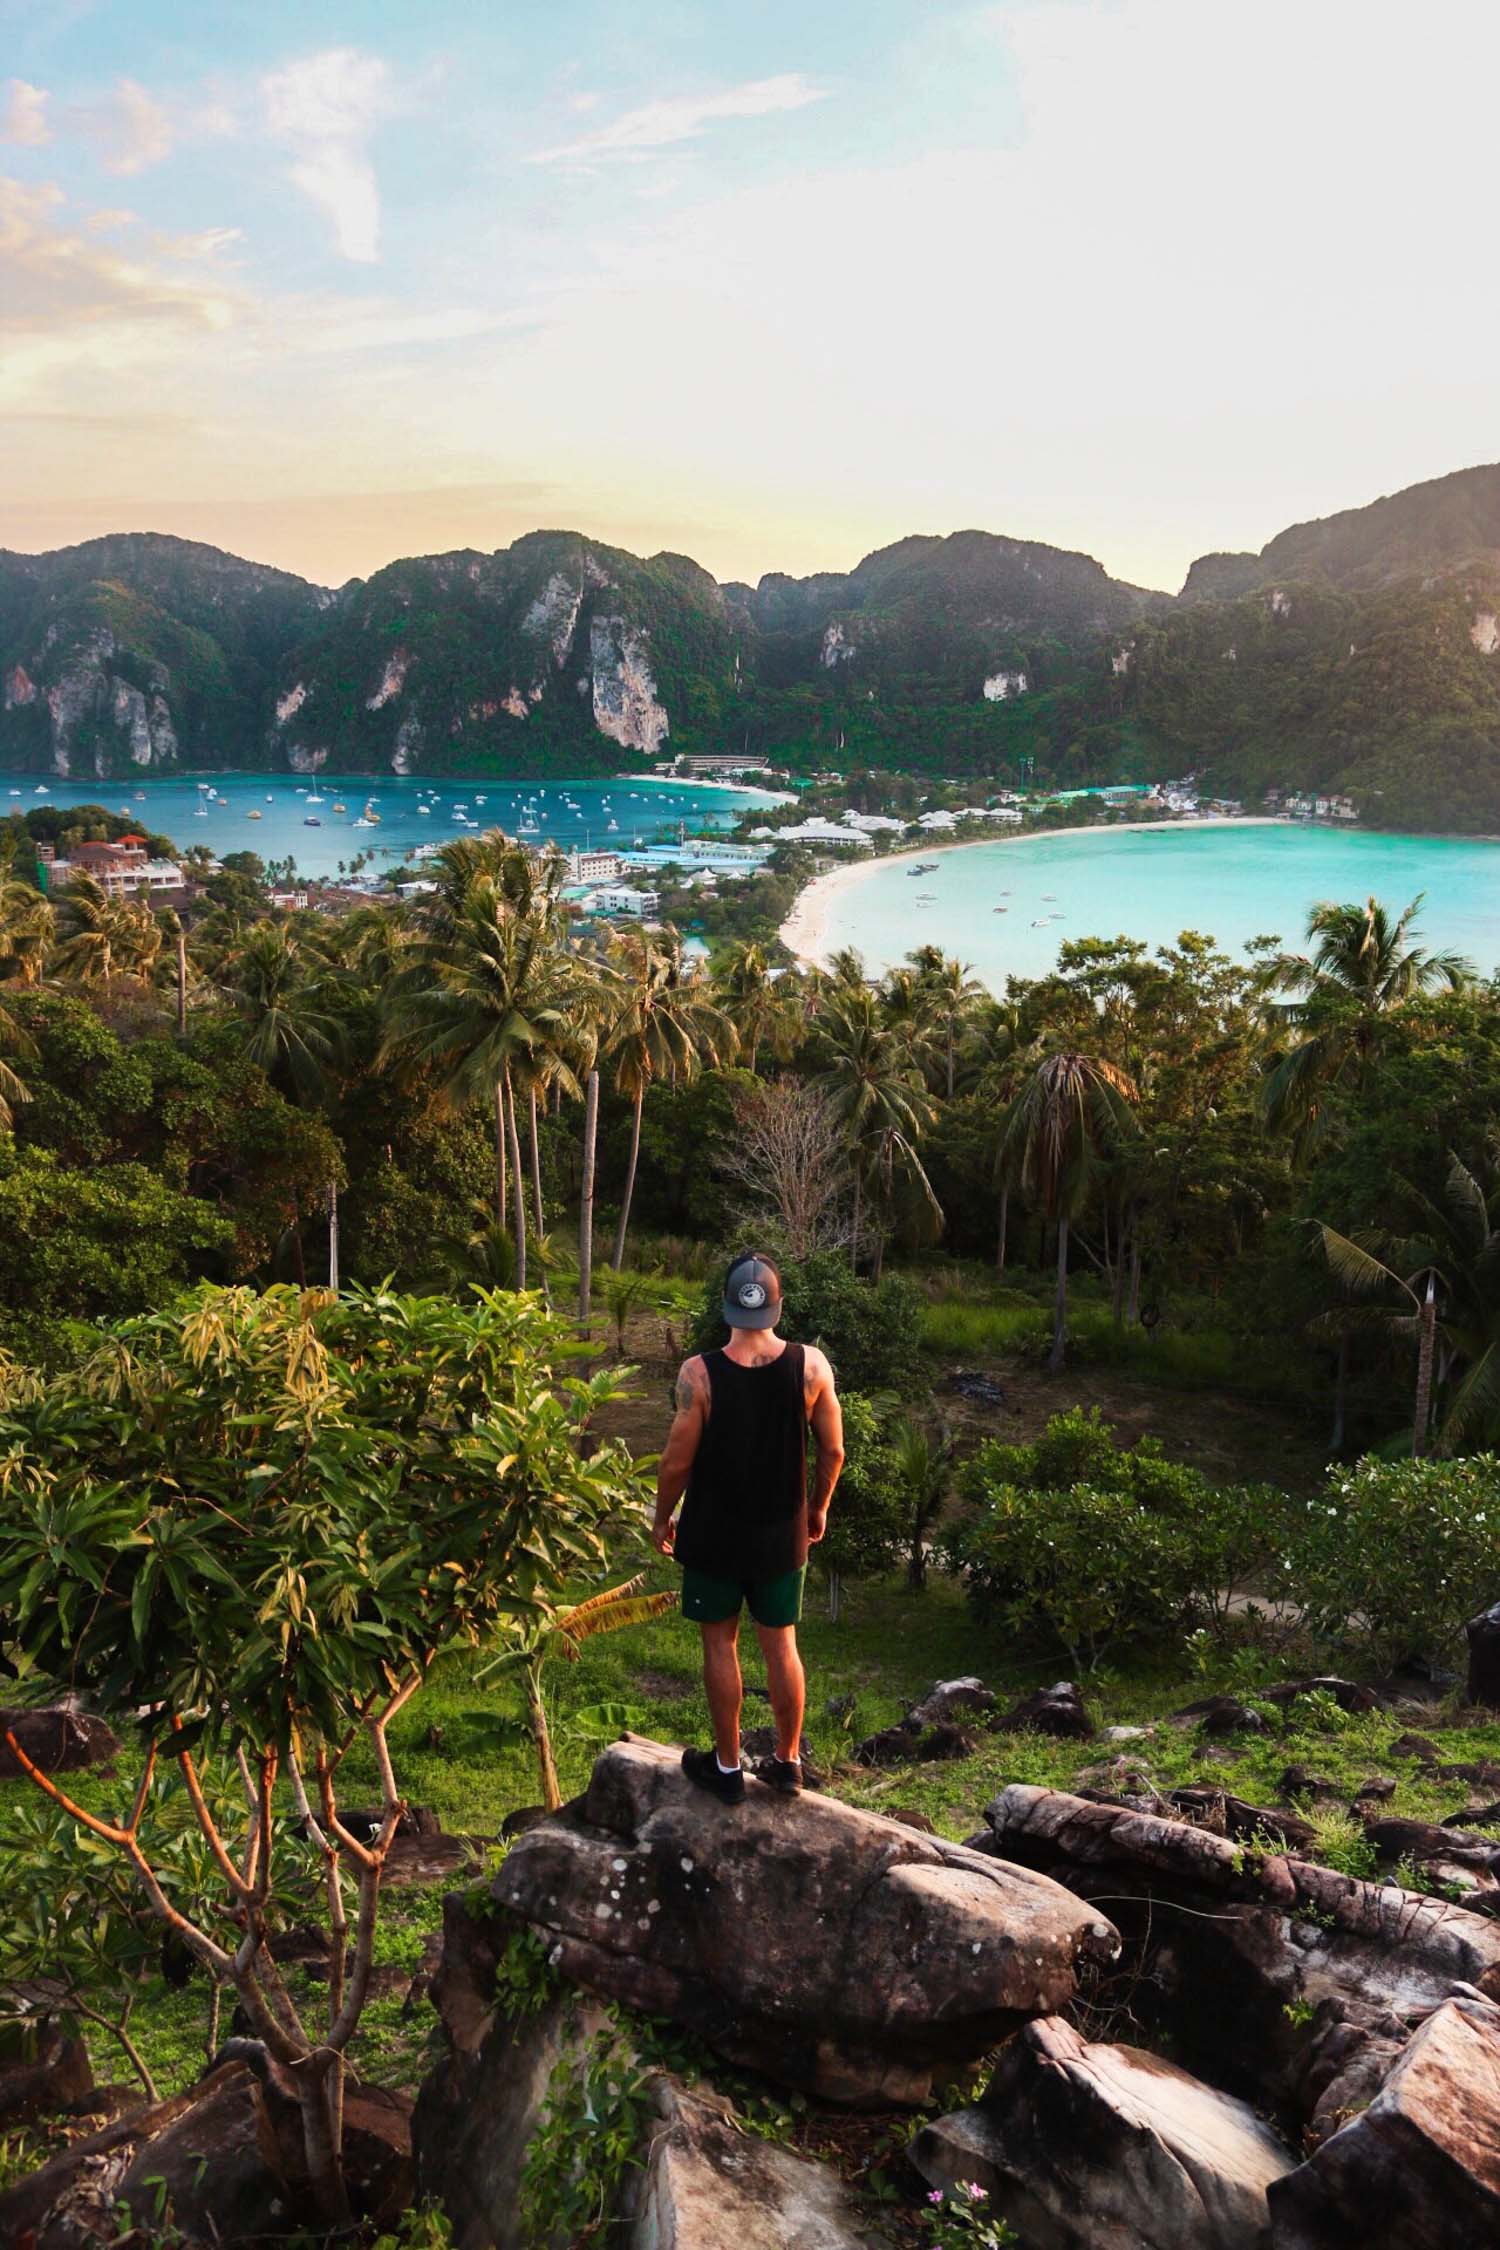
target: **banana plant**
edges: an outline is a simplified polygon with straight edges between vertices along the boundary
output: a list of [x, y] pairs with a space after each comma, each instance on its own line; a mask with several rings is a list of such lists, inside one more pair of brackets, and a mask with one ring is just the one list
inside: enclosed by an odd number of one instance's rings
[[676, 1592], [644, 1593], [647, 1574], [643, 1573], [574, 1605], [557, 1608], [544, 1617], [519, 1620], [510, 1629], [514, 1644], [480, 1674], [481, 1679], [502, 1670], [519, 1674], [527, 1703], [527, 1718], [537, 1756], [545, 1807], [550, 1812], [560, 1809], [562, 1802], [543, 1691], [543, 1675], [549, 1657], [560, 1654], [567, 1662], [578, 1663], [583, 1643], [599, 1635], [648, 1623], [677, 1605]]

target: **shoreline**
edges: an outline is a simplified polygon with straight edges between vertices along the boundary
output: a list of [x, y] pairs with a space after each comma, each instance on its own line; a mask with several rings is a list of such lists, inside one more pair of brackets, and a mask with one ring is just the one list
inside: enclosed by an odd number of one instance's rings
[[1273, 826], [1292, 828], [1307, 825], [1265, 815], [1220, 815], [1184, 820], [1080, 823], [1066, 827], [1027, 830], [909, 847], [897, 852], [870, 856], [813, 877], [799, 894], [777, 935], [802, 966], [823, 967], [830, 954], [827, 925], [835, 902], [879, 869], [906, 860], [923, 859], [933, 852], [962, 851], [1079, 835], [1139, 833], [1175, 833], [1180, 831]]

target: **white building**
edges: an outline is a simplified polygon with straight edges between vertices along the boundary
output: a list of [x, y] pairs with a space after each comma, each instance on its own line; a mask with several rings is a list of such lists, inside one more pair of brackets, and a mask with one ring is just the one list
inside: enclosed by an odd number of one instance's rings
[[844, 825], [868, 835], [885, 832], [896, 833], [902, 832], [907, 824], [898, 818], [864, 813], [849, 809], [844, 816]]
[[623, 862], [619, 853], [614, 851], [575, 848], [569, 853], [568, 860], [570, 879], [575, 882], [610, 882], [622, 873]]
[[803, 822], [780, 831], [781, 839], [817, 845], [832, 845], [867, 850], [871, 848], [869, 837], [856, 829], [837, 824], [817, 816], [811, 816]]
[[604, 914], [642, 918], [656, 914], [660, 908], [660, 892], [652, 889], [640, 889], [627, 885], [615, 885], [602, 888], [593, 894], [590, 902], [594, 910]]

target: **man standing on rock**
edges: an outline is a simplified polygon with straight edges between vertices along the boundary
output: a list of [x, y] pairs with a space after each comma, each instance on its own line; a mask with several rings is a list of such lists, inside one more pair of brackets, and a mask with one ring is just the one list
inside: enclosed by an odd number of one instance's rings
[[[772, 1259], [751, 1252], [736, 1258], [727, 1272], [722, 1311], [731, 1334], [724, 1348], [687, 1359], [676, 1380], [676, 1410], [658, 1473], [653, 1545], [683, 1565], [682, 1609], [702, 1629], [705, 1687], [715, 1738], [714, 1750], [687, 1749], [682, 1764], [690, 1780], [733, 1805], [746, 1796], [738, 1733], [743, 1693], [737, 1646], [741, 1606], [749, 1607], [764, 1658], [776, 1732], [776, 1754], [760, 1768], [762, 1778], [788, 1796], [800, 1793], [805, 1680], [796, 1642], [808, 1548], [823, 1537], [830, 1500], [844, 1461], [842, 1417], [829, 1362], [816, 1347], [788, 1343], [775, 1333], [782, 1311], [781, 1277]], [[806, 1488], [808, 1426], [817, 1449], [811, 1501]], [[686, 1493], [680, 1519], [674, 1527], [673, 1512]]]

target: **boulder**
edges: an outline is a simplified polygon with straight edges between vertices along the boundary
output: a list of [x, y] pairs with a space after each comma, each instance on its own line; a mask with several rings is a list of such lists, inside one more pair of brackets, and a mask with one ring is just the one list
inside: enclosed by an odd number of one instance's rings
[[941, 2119], [918, 2134], [910, 2152], [915, 2166], [934, 2186], [949, 2189], [969, 2181], [985, 2190], [991, 2210], [1011, 2224], [1034, 2250], [1269, 2250], [1268, 2190], [1293, 2169], [1294, 2158], [1248, 2106], [1199, 2082], [1152, 2052], [1121, 2046], [1088, 2044], [1070, 2024], [1055, 2018], [1031, 2023], [1003, 2050], [980, 2107]]
[[1324, 2000], [1413, 2022], [1448, 1996], [1457, 1981], [1500, 1994], [1500, 1929], [1490, 1917], [1386, 1884], [1362, 1881], [1284, 1854], [1263, 1855], [1222, 1835], [1175, 1820], [1098, 1805], [1065, 1793], [1012, 1784], [987, 1808], [994, 1850], [1098, 1900], [1121, 1931], [1133, 1977], [1132, 2004], [1144, 2023], [1168, 2035], [1184, 2065], [1245, 2098], [1307, 2114], [1302, 2087], [1313, 2017]]
[[103, 1720], [82, 1710], [71, 1699], [54, 1706], [35, 1709], [0, 1709], [0, 1779], [18, 1778], [24, 1771], [7, 1738], [11, 1736], [31, 1763], [47, 1774], [90, 1768], [109, 1768], [115, 1763], [120, 1747], [117, 1737]]
[[1317, 1832], [1312, 1824], [1295, 1815], [1255, 1805], [1213, 1785], [1195, 1785], [1170, 1791], [1169, 1807], [1196, 1824], [1239, 1841], [1247, 1841], [1284, 1850], [1305, 1848], [1314, 1841]]
[[1470, 1788], [1492, 1791], [1500, 1787], [1500, 1765], [1491, 1760], [1444, 1762], [1438, 1766], [1438, 1777], [1444, 1780], [1465, 1782]]
[[1097, 1730], [1075, 1682], [1060, 1681], [1049, 1687], [1036, 1690], [994, 1722], [996, 1731], [1010, 1732], [1030, 1729], [1061, 1738], [1088, 1739]]
[[1362, 1782], [1355, 1793], [1353, 1801], [1355, 1805], [1387, 1802], [1396, 1792], [1399, 1783], [1392, 1777], [1376, 1775], [1368, 1778]]
[[1468, 1620], [1465, 1628], [1468, 1644], [1467, 1702], [1474, 1705], [1500, 1709], [1500, 1602]]
[[1397, 1737], [1389, 1744], [1387, 1755], [1398, 1758], [1409, 1758], [1425, 1765], [1439, 1763], [1442, 1754], [1439, 1746], [1429, 1738], [1417, 1733], [1406, 1732]]
[[1276, 1684], [1256, 1691], [1260, 1699], [1279, 1705], [1287, 1705], [1299, 1699], [1316, 1694], [1330, 1695], [1345, 1712], [1362, 1713], [1379, 1707], [1383, 1697], [1377, 1689], [1349, 1681], [1336, 1675], [1320, 1675]]
[[664, 2122], [653, 2139], [628, 2240], [629, 2250], [794, 2250], [886, 2250], [889, 2238], [874, 2227], [869, 2214], [831, 2167], [739, 2130], [727, 2105], [689, 2093], [670, 2079], [661, 2081], [657, 2096]]
[[441, 2203], [452, 2225], [455, 2250], [533, 2250], [520, 2231], [518, 2205], [527, 2145], [541, 2115], [552, 2072], [564, 2058], [575, 2056], [607, 2024], [606, 2010], [586, 1996], [559, 1992], [539, 2008], [508, 2013], [496, 2004], [495, 1963], [515, 1927], [507, 1918], [473, 1915], [458, 1894], [444, 1901], [443, 1948], [430, 1991], [444, 2034], [440, 2059], [421, 2085], [413, 2120], [413, 2149], [417, 2194]]
[[94, 2088], [93, 2076], [86, 2046], [80, 2037], [67, 2035], [53, 2018], [44, 2013], [0, 2023], [0, 2127], [68, 2109], [83, 2101]]
[[1239, 1732], [1269, 1732], [1269, 1723], [1263, 1714], [1239, 1699], [1228, 1695], [1215, 1695], [1193, 1703], [1173, 1714], [1174, 1723], [1199, 1725], [1205, 1734], [1215, 1736]]
[[855, 1762], [860, 1765], [882, 1767], [898, 1764], [938, 1761], [971, 1756], [976, 1748], [974, 1737], [963, 1729], [945, 1722], [924, 1729], [904, 1719], [896, 1725], [880, 1731], [861, 1742], [854, 1752]]
[[1330, 1778], [1315, 1774], [1303, 1764], [1296, 1763], [1284, 1769], [1277, 1786], [1279, 1795], [1291, 1802], [1308, 1801], [1333, 1798], [1341, 1794], [1338, 1784]]
[[906, 1723], [927, 1727], [994, 1710], [995, 1697], [978, 1677], [967, 1676], [936, 1683], [908, 1713]]
[[1351, 2243], [1379, 2244], [1379, 2250], [1475, 2250], [1500, 2240], [1500, 2011], [1478, 1999], [1456, 1998], [1440, 2004], [1396, 2055], [1372, 2100], [1328, 2137], [1305, 2164], [1272, 2184], [1269, 2192], [1274, 2250], [1346, 2250]]
[[687, 1783], [676, 1751], [629, 1736], [601, 1755], [584, 1796], [516, 1841], [490, 1887], [494, 1902], [550, 1940], [552, 1964], [585, 1989], [686, 2025], [724, 2056], [790, 2085], [854, 2107], [918, 2104], [955, 2068], [973, 2063], [1030, 2016], [1055, 2012], [1072, 1998], [1079, 1963], [1113, 1961], [1119, 1940], [1111, 1923], [1057, 1883], [812, 1793], [789, 1800], [752, 1779], [744, 1803], [728, 1807]]

